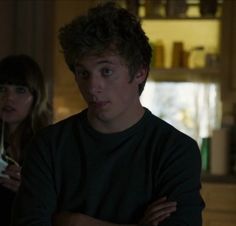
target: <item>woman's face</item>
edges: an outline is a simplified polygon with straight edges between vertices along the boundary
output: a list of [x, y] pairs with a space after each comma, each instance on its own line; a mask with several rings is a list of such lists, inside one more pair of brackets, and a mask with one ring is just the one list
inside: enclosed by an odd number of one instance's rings
[[32, 107], [34, 98], [28, 87], [20, 85], [13, 85], [3, 84], [5, 85], [0, 85], [0, 115], [1, 119], [9, 125], [9, 127], [16, 128], [31, 112]]

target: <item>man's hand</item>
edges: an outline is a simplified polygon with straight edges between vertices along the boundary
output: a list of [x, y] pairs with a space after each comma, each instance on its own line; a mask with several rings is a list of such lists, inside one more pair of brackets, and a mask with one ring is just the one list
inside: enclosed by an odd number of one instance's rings
[[[75, 218], [73, 221], [73, 219], [76, 215], [72, 213], [66, 212], [60, 212], [62, 213], [58, 213], [53, 216], [52, 221], [52, 225], [55, 226], [72, 226], [76, 225], [76, 223]], [[77, 214], [78, 216], [79, 218], [79, 214]]]
[[166, 197], [162, 197], [150, 205], [145, 212], [144, 215], [143, 219], [140, 222], [140, 224], [148, 225], [153, 226], [158, 226], [159, 223], [168, 217], [169, 217], [172, 212], [176, 211], [176, 207], [177, 203], [175, 202], [168, 202]]
[[7, 167], [3, 172], [4, 174], [8, 176], [9, 177], [0, 177], [0, 184], [5, 187], [15, 192], [17, 192], [19, 188], [21, 180], [21, 167], [19, 165], [11, 164], [7, 166]]

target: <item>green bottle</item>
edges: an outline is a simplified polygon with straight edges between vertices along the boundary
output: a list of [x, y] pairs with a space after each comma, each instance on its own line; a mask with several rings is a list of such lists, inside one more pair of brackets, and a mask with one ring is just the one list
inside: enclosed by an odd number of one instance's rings
[[201, 148], [200, 149], [201, 153], [202, 167], [202, 171], [204, 172], [208, 172], [210, 167], [209, 168], [210, 152], [210, 138], [208, 137], [204, 137], [206, 138], [202, 138]]

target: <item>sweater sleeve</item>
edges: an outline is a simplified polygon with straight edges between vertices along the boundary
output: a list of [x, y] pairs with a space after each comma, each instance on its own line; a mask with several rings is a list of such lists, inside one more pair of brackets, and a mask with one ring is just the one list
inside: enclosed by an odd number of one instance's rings
[[160, 222], [160, 226], [202, 226], [202, 218], [201, 214], [204, 207], [204, 202], [200, 194], [201, 184], [200, 180], [201, 168], [201, 163], [200, 152], [197, 143], [190, 138], [185, 136], [181, 137], [174, 137], [174, 142], [169, 142], [165, 149], [165, 151], [160, 161], [161, 161], [160, 167], [157, 171], [156, 178], [156, 197], [166, 196], [169, 200], [177, 202], [177, 208], [176, 212], [172, 213], [171, 216], [161, 223]]
[[14, 205], [12, 215], [12, 226], [51, 226], [51, 218], [54, 211], [56, 207], [56, 192], [53, 183], [53, 170], [49, 147], [48, 146], [44, 139], [40, 138], [35, 140], [29, 145], [24, 163], [22, 169], [22, 180]]

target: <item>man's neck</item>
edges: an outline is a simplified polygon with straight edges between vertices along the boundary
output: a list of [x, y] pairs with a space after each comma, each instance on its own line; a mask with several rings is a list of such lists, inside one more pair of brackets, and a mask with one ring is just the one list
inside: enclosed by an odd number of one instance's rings
[[121, 116], [122, 117], [118, 116], [117, 117], [111, 120], [101, 120], [95, 117], [89, 117], [89, 114], [88, 116], [88, 120], [93, 128], [98, 131], [102, 133], [114, 133], [123, 131], [129, 128], [135, 124], [143, 117], [145, 110], [140, 104], [140, 107], [133, 112], [134, 113], [130, 112], [129, 113]]

